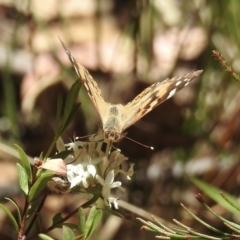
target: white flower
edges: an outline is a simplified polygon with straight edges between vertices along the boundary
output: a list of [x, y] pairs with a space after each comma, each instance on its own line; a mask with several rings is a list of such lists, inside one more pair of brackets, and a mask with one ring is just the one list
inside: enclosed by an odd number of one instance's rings
[[67, 176], [68, 180], [71, 184], [70, 188], [72, 188], [77, 185], [81, 183], [82, 181], [83, 186], [87, 188], [88, 188], [89, 184], [88, 185], [87, 179], [90, 175], [90, 173], [89, 172], [84, 170], [83, 166], [81, 164], [75, 165], [70, 164], [68, 165], [67, 166]]
[[92, 160], [90, 156], [86, 151], [86, 153], [83, 157], [83, 159], [81, 163], [84, 167], [91, 165], [95, 165], [101, 162], [102, 160], [102, 158], [100, 157], [93, 159]]
[[96, 174], [96, 169], [95, 165], [96, 165], [102, 161], [102, 158], [98, 157], [100, 158], [91, 159], [91, 158], [87, 152], [83, 155], [81, 163], [82, 167], [87, 168], [87, 170], [94, 178]]
[[88, 165], [87, 168], [87, 170], [94, 178], [96, 174], [96, 169], [94, 165]]
[[63, 140], [61, 137], [59, 137], [56, 143], [56, 147], [59, 152], [64, 151], [65, 151], [65, 148]]
[[116, 169], [115, 170], [116, 175], [119, 171], [121, 167], [120, 167], [123, 163], [125, 161], [129, 159], [123, 155], [119, 149], [118, 149], [112, 152], [111, 153], [109, 157], [109, 162], [112, 162], [110, 163], [114, 162], [114, 166], [112, 163], [112, 168]]
[[[66, 149], [63, 141], [61, 137], [59, 137], [56, 143], [56, 147], [59, 153], [63, 151], [66, 151]], [[70, 154], [64, 159], [65, 163], [69, 163], [73, 161], [74, 159], [72, 155]]]
[[101, 185], [103, 186], [102, 191], [102, 195], [104, 199], [105, 204], [110, 206], [111, 208], [111, 204], [115, 204], [114, 205], [117, 209], [117, 202], [115, 198], [110, 197], [111, 193], [111, 189], [113, 188], [120, 187], [122, 183], [119, 181], [114, 182], [114, 170], [110, 170], [112, 171], [109, 171], [104, 181], [99, 175], [96, 175], [96, 178]]
[[131, 164], [129, 170], [126, 172], [120, 169], [117, 171], [119, 172], [126, 176], [127, 180], [131, 180], [132, 175], [133, 177], [134, 171], [134, 164]]
[[117, 209], [118, 209], [118, 204], [117, 199], [113, 198], [114, 197], [109, 197], [108, 200], [108, 204], [110, 207], [111, 209], [113, 203], [114, 208]]
[[79, 147], [84, 147], [82, 146], [86, 145], [86, 142], [79, 141], [76, 141], [66, 144], [65, 145], [67, 149], [67, 150], [71, 150], [72, 149], [74, 153], [75, 157], [76, 156], [78, 155], [80, 150]]

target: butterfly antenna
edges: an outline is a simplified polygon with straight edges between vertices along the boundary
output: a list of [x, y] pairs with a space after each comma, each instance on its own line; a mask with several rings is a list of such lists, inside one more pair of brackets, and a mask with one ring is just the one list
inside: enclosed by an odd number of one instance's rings
[[76, 137], [74, 138], [78, 140], [79, 139], [87, 138], [93, 136], [93, 134], [88, 134], [90, 135], [87, 135], [79, 137]]
[[153, 146], [149, 146], [141, 143], [135, 140], [133, 140], [133, 139], [126, 136], [124, 137], [127, 138], [129, 140], [142, 146], [149, 149], [154, 150], [154, 147]]

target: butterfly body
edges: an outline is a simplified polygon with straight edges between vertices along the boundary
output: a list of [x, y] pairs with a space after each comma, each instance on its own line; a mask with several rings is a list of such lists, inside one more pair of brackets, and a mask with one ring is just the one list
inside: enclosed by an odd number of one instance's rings
[[123, 127], [121, 123], [124, 122], [124, 106], [120, 104], [113, 104], [115, 105], [111, 105], [109, 109], [106, 112], [103, 119], [102, 120], [101, 127], [103, 131], [105, 139], [109, 139], [107, 140], [111, 142], [115, 142], [119, 141], [122, 136]]
[[182, 76], [178, 76], [159, 82], [153, 84], [144, 90], [132, 100], [132, 101], [125, 105], [119, 104], [115, 104], [107, 103], [103, 98], [100, 90], [97, 84], [89, 73], [87, 69], [78, 63], [76, 61], [73, 57], [70, 52], [66, 47], [64, 43], [60, 40], [70, 60], [73, 65], [75, 70], [81, 81], [85, 87], [90, 98], [98, 114], [99, 118], [101, 122], [101, 129], [103, 132], [104, 137], [109, 143], [118, 142], [124, 135], [124, 131], [130, 126], [156, 107], [166, 100], [170, 98], [179, 90], [188, 85], [188, 84], [202, 73], [202, 69]]

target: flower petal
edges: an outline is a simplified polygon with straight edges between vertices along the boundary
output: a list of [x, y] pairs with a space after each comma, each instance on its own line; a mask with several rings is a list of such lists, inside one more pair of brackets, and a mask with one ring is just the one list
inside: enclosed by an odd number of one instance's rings
[[62, 159], [58, 158], [60, 159], [49, 159], [38, 168], [41, 168], [46, 169], [51, 171], [57, 174], [58, 175], [66, 175], [67, 171], [67, 167], [65, 163]]
[[114, 170], [110, 170], [107, 175], [105, 179], [105, 183], [110, 184], [112, 184], [114, 180]]
[[94, 177], [96, 174], [96, 169], [94, 165], [88, 165], [87, 168], [88, 172]]

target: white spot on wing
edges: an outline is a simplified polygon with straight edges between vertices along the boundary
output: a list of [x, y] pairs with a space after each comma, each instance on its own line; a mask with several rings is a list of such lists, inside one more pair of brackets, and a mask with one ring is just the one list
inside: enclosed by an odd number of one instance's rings
[[178, 81], [175, 85], [176, 86], [180, 85], [182, 81]]
[[176, 89], [171, 90], [168, 95], [167, 99], [171, 98], [176, 92], [177, 89], [175, 88]]

